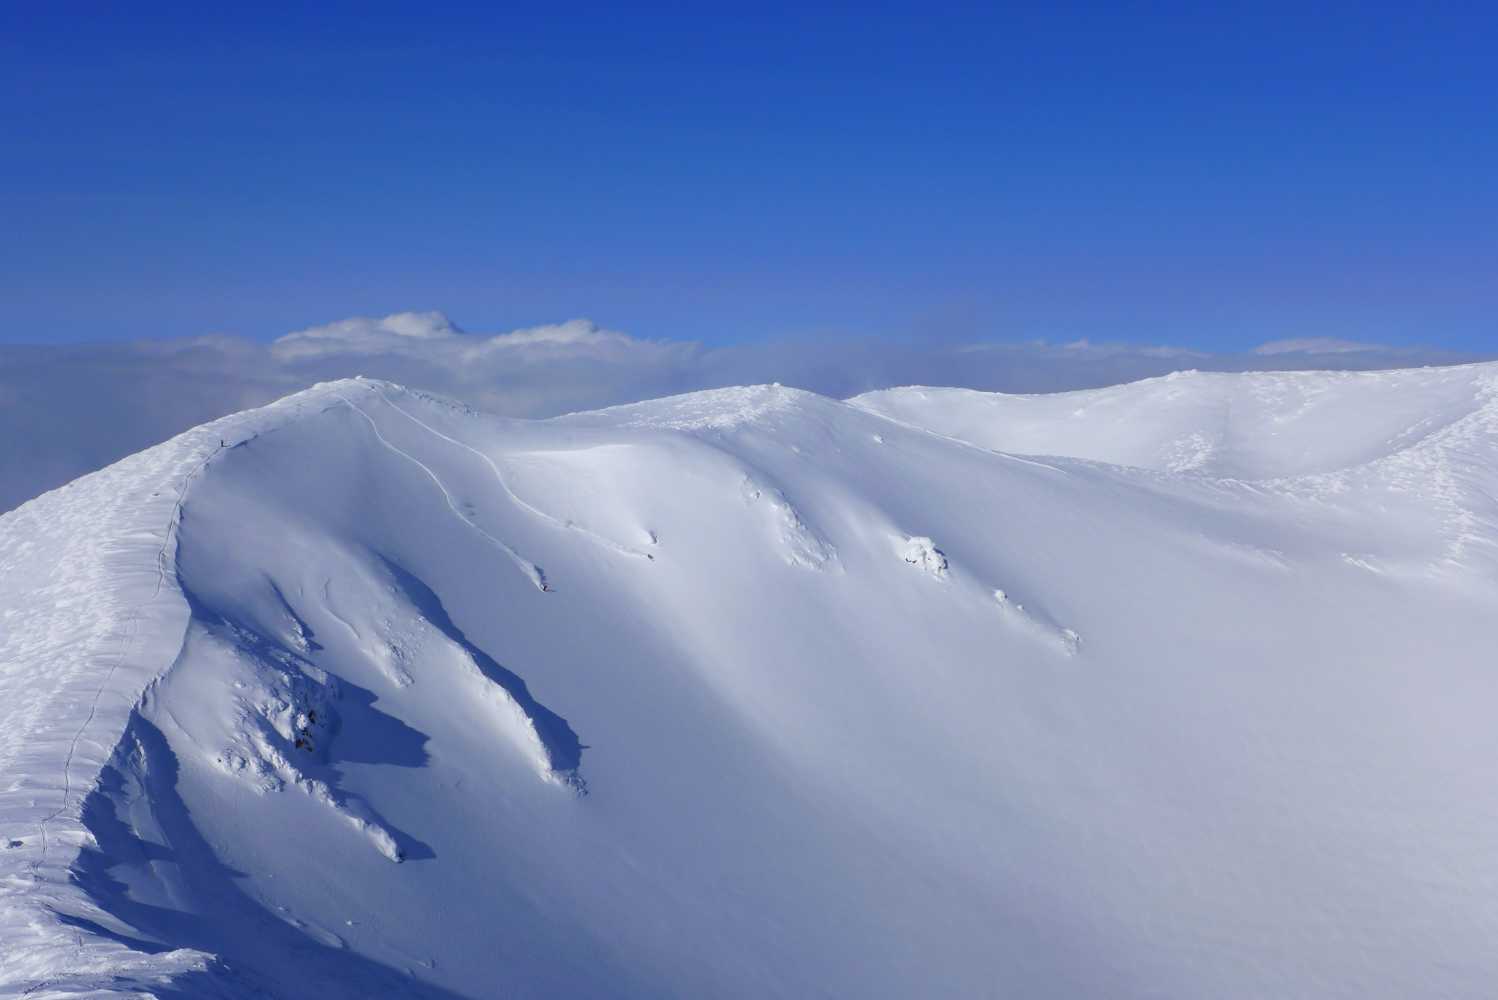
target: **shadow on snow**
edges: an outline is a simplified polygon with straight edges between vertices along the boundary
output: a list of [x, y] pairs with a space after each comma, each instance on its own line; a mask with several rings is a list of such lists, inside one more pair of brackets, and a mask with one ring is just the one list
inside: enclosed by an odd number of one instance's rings
[[[105, 911], [141, 935], [129, 937], [81, 917], [63, 917], [67, 922], [147, 953], [179, 948], [193, 948], [217, 957], [207, 971], [185, 974], [165, 989], [153, 983], [155, 994], [164, 997], [314, 996], [335, 1000], [382, 996], [437, 1000], [458, 1000], [462, 995], [423, 982], [350, 951], [321, 942], [274, 915], [239, 888], [244, 874], [223, 864], [199, 832], [177, 789], [179, 762], [160, 730], [136, 712], [96, 788], [83, 803], [83, 821], [97, 843], [81, 852], [72, 872], [75, 882]], [[187, 911], [138, 900], [120, 876], [132, 872], [148, 877], [166, 875], [186, 895]], [[164, 843], [145, 841], [120, 815], [131, 806], [147, 806]]]

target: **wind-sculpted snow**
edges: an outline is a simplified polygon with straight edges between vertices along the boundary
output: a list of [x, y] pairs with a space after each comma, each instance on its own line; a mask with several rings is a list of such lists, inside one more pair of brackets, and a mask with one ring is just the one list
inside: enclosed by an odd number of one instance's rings
[[1221, 477], [1261, 480], [1332, 472], [1418, 449], [1451, 427], [1494, 408], [1495, 365], [1486, 364], [1434, 369], [1373, 372], [1274, 372], [1239, 374], [1181, 372], [1128, 385], [1043, 395], [1010, 395], [969, 390], [916, 387], [876, 391], [851, 400], [852, 404], [922, 428], [995, 450], [1023, 454], [1061, 455], [1177, 472], [1197, 471]]
[[0, 995], [213, 997], [764, 996], [1484, 996], [1494, 980], [1498, 869], [1492, 626], [1498, 615], [1498, 367], [1363, 374], [1183, 375], [1086, 393], [1030, 398], [911, 388], [841, 402], [776, 386], [725, 389], [538, 422], [502, 420], [381, 382], [344, 380], [206, 426], [0, 516]]
[[531, 752], [543, 761], [542, 773], [582, 792], [586, 786], [579, 773], [583, 746], [565, 719], [536, 701], [521, 678], [496, 662], [480, 649], [473, 645], [452, 621], [434, 592], [417, 578], [389, 562], [386, 568], [394, 578], [403, 595], [441, 635], [460, 649], [462, 653], [503, 695], [500, 699], [511, 712], [519, 716], [518, 728], [523, 732], [522, 741]]

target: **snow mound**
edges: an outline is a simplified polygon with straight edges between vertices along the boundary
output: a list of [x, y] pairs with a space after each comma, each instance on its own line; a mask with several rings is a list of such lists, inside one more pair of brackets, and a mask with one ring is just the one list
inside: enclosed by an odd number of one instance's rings
[[917, 567], [926, 573], [939, 579], [944, 578], [948, 575], [949, 564], [945, 554], [937, 548], [931, 538], [923, 536], [908, 536], [903, 543], [902, 554], [904, 561]]
[[[1498, 366], [1399, 372], [1176, 376], [1091, 392], [1025, 398], [916, 387], [839, 402], [778, 386], [723, 389], [539, 422], [501, 420], [387, 383], [346, 379], [204, 426], [0, 516], [0, 995], [209, 997], [766, 996], [1052, 995], [1106, 997], [1483, 995], [1498, 973], [1491, 942], [1498, 868], [1492, 632], [1498, 601]], [[435, 317], [381, 336], [446, 335]]]

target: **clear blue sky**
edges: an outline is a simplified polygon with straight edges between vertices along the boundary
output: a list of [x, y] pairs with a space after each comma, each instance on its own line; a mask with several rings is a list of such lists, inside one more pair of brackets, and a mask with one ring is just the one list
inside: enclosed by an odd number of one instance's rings
[[834, 332], [920, 337], [1151, 341], [1230, 351], [1275, 338], [1321, 336], [1478, 349], [1498, 346], [1498, 4], [1484, 4], [976, 7], [851, 5], [846, 8], [532, 5], [455, 12], [439, 4], [301, 6], [11, 3], [0, 14], [0, 342], [46, 342], [233, 332], [260, 338], [354, 314], [441, 308], [470, 329], [495, 330], [583, 315], [634, 334], [724, 342]]

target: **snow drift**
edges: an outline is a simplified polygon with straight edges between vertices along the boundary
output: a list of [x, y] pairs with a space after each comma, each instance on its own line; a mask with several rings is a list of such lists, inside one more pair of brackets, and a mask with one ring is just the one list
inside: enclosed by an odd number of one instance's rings
[[1032, 398], [908, 388], [842, 402], [775, 386], [712, 391], [538, 422], [501, 420], [383, 382], [337, 381], [197, 429], [0, 516], [0, 994], [188, 997], [660, 995], [1481, 996], [1497, 975], [1498, 885], [1494, 636], [1498, 613], [1498, 365], [1398, 372], [1174, 376], [1110, 389]]

